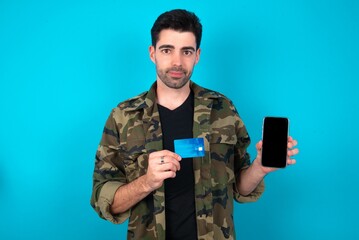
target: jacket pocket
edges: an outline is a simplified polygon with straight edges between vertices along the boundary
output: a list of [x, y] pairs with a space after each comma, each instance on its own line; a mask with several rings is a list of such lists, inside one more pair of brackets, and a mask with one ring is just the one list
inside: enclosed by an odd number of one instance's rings
[[126, 142], [123, 146], [124, 151], [123, 152], [123, 161], [125, 169], [127, 182], [130, 182], [145, 174], [147, 169], [148, 163], [148, 156], [146, 152], [145, 145], [145, 139], [140, 138], [142, 139], [132, 139]]
[[237, 142], [237, 138], [235, 134], [229, 136], [228, 134], [223, 136], [217, 133], [212, 133], [210, 139], [211, 172], [214, 185], [219, 184], [224, 185], [222, 184], [227, 184], [235, 182], [234, 169], [234, 149]]

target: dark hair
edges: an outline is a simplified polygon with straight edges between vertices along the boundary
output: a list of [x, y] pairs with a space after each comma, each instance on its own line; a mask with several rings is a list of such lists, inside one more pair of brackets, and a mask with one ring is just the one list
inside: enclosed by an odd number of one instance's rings
[[152, 45], [155, 46], [158, 41], [160, 32], [165, 29], [170, 29], [182, 32], [191, 32], [195, 35], [197, 48], [198, 49], [200, 45], [202, 34], [202, 26], [198, 17], [193, 13], [186, 10], [178, 9], [165, 12], [158, 17], [155, 22], [151, 30]]

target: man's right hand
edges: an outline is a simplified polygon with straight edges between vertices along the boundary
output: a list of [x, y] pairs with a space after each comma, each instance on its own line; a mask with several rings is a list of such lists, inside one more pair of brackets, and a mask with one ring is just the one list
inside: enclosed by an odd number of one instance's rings
[[173, 178], [176, 176], [176, 172], [180, 170], [180, 165], [181, 157], [173, 152], [165, 150], [149, 153], [147, 173], [146, 174], [127, 184], [122, 186], [117, 189], [110, 210], [112, 214], [116, 214], [124, 212], [128, 210], [144, 198], [153, 191], [157, 189], [162, 186], [164, 180], [168, 178]]
[[149, 154], [148, 162], [148, 166], [146, 175], [144, 175], [144, 183], [147, 185], [148, 191], [153, 191], [157, 189], [162, 186], [164, 180], [168, 178], [173, 178], [176, 176], [176, 172], [180, 170], [180, 165], [181, 157], [177, 154], [173, 152], [166, 150], [162, 150]]

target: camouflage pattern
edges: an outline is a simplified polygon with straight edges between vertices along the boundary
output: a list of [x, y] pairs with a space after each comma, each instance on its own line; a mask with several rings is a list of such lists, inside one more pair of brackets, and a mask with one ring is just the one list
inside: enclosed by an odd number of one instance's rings
[[[149, 91], [119, 104], [112, 112], [106, 123], [97, 153], [93, 181], [93, 192], [91, 200], [91, 204], [101, 217], [115, 223], [122, 223], [129, 217], [127, 239], [165, 239], [165, 207], [164, 186], [158, 189], [133, 207], [130, 211], [112, 216], [109, 210], [117, 188], [136, 179], [146, 173], [148, 156], [151, 152], [162, 150], [162, 135], [159, 114], [155, 101], [156, 97], [156, 82]], [[250, 159], [246, 149], [250, 143], [250, 139], [244, 125], [231, 101], [221, 94], [201, 87], [191, 81], [191, 88], [195, 92], [193, 138], [203, 137], [205, 141], [205, 157], [193, 158], [195, 182], [195, 199], [198, 239], [203, 240], [235, 239], [233, 216], [233, 199], [239, 202], [252, 202], [257, 200], [264, 190], [263, 180], [259, 185], [249, 196], [242, 196], [236, 192], [235, 180], [241, 169], [248, 167], [250, 163]]]

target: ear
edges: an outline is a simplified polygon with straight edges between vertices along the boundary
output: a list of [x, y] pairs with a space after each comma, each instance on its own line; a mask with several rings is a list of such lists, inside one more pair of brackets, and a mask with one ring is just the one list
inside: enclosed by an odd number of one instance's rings
[[149, 52], [151, 61], [154, 63], [155, 63], [155, 47], [151, 45], [149, 48]]
[[197, 49], [196, 53], [196, 57], [195, 64], [197, 64], [199, 62], [201, 50], [200, 48], [198, 49]]

